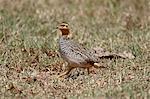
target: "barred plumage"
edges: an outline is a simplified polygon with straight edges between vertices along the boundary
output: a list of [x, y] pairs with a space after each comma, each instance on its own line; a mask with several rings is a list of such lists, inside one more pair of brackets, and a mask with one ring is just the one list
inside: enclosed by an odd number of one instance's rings
[[68, 74], [71, 70], [78, 67], [81, 68], [86, 68], [88, 71], [89, 74], [89, 68], [93, 66], [97, 68], [97, 66], [94, 66], [94, 62], [95, 63], [99, 61], [97, 57], [92, 54], [87, 50], [77, 43], [75, 42], [70, 38], [69, 39], [70, 32], [68, 26], [68, 24], [63, 22], [62, 25], [61, 23], [59, 27], [58, 27], [61, 32], [61, 34], [59, 38], [59, 51], [61, 55], [62, 58], [67, 62], [68, 62], [68, 66], [67, 66], [68, 68], [65, 74], [64, 75]]

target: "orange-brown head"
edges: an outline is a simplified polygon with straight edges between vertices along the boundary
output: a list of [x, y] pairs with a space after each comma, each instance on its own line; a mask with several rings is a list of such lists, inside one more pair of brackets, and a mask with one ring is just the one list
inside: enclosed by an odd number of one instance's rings
[[63, 22], [57, 27], [61, 32], [62, 37], [63, 35], [67, 35], [66, 36], [70, 34], [69, 27], [67, 23], [65, 22]]

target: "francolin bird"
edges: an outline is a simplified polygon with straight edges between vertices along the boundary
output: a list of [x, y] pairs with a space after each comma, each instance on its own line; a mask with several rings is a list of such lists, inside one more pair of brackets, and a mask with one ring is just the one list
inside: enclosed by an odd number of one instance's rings
[[91, 53], [86, 49], [84, 48], [79, 44], [73, 41], [72, 38], [70, 38], [71, 33], [70, 32], [69, 25], [66, 23], [65, 22], [61, 23], [58, 27], [59, 31], [60, 29], [59, 40], [59, 51], [61, 55], [62, 58], [68, 63], [65, 73], [62, 75], [60, 76], [68, 75], [72, 69], [77, 68], [82, 68], [87, 69], [89, 75], [90, 72], [89, 69], [90, 68], [93, 66], [96, 68], [100, 68], [99, 67], [94, 65], [94, 63], [98, 62], [99, 60], [98, 58]]

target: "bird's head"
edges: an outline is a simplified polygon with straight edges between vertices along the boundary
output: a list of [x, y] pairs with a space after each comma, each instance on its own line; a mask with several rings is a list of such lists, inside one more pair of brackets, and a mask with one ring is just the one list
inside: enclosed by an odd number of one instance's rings
[[70, 34], [69, 27], [68, 23], [64, 22], [62, 22], [57, 28], [61, 31], [60, 35], [62, 36], [66, 35], [66, 36]]

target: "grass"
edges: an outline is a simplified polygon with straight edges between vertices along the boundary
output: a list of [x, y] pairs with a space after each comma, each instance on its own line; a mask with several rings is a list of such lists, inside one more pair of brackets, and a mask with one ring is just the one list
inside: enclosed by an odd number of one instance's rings
[[[10, 99], [15, 98], [46, 98], [70, 98], [72, 99], [81, 98], [92, 99], [90, 98], [99, 99], [99, 98], [106, 99], [112, 98], [115, 99], [146, 99], [150, 98], [150, 26], [150, 13], [149, 0], [85, 0], [73, 0], [75, 1], [67, 0], [0, 0], [0, 48], [0, 93], [1, 99], [6, 98]], [[90, 75], [87, 75], [86, 71], [75, 78], [61, 79], [56, 77], [64, 71], [63, 60], [59, 57], [57, 41], [58, 37], [56, 29], [57, 25], [63, 21], [68, 22], [73, 33], [74, 39], [81, 43], [87, 48], [96, 47], [101, 47], [109, 51], [116, 52], [124, 52], [122, 51], [132, 52], [137, 58], [130, 60], [131, 59], [104, 60], [103, 65], [108, 66], [108, 69], [92, 69]], [[76, 70], [71, 73], [76, 75]]]

